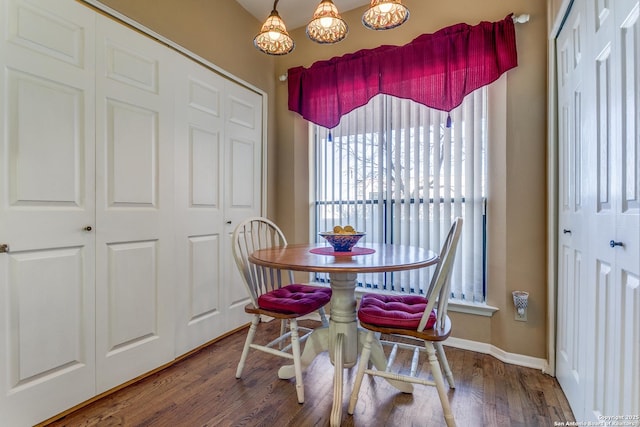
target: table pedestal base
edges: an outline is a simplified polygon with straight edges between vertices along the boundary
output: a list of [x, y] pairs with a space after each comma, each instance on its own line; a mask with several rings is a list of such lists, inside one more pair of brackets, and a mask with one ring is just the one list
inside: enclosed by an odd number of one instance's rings
[[[306, 341], [301, 357], [302, 370], [306, 369], [317, 355], [324, 351], [328, 351], [330, 359], [335, 366], [334, 377], [334, 392], [330, 423], [332, 427], [341, 425], [343, 393], [343, 370], [354, 366], [362, 349], [366, 334], [366, 330], [357, 328], [357, 320], [355, 291], [357, 273], [330, 273], [332, 291], [330, 321], [329, 327], [322, 327], [314, 330]], [[378, 340], [373, 340], [370, 360], [378, 370], [385, 370], [387, 361], [382, 346]], [[410, 393], [414, 390], [412, 384], [386, 379], [390, 384], [402, 392]], [[293, 364], [279, 368], [278, 375], [280, 379], [289, 379], [295, 376]]]
[[[338, 333], [334, 339], [333, 352], [329, 352], [330, 358], [335, 367], [334, 376], [334, 392], [330, 423], [332, 427], [341, 425], [343, 394], [343, 370], [355, 365], [355, 361], [347, 363], [345, 359], [345, 341], [349, 340], [356, 343], [357, 354], [360, 354], [367, 333], [365, 329], [356, 328], [356, 334], [350, 336], [344, 333]], [[325, 327], [317, 329], [307, 338], [301, 358], [302, 369], [305, 370], [319, 353], [330, 350], [330, 328]], [[370, 360], [377, 370], [385, 370], [387, 361], [381, 343], [377, 340], [373, 340]], [[388, 383], [403, 393], [413, 393], [413, 384], [387, 379]], [[278, 372], [279, 379], [289, 379], [295, 377], [294, 365], [281, 366]]]

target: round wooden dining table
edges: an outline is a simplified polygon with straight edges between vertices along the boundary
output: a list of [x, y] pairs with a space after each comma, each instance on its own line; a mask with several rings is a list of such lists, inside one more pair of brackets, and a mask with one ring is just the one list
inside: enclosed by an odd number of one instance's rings
[[[304, 370], [320, 352], [328, 351], [330, 359], [334, 366], [334, 392], [331, 416], [331, 426], [339, 426], [342, 418], [342, 405], [343, 369], [355, 366], [364, 338], [364, 330], [358, 330], [355, 292], [358, 273], [390, 272], [423, 268], [436, 264], [440, 258], [433, 251], [418, 247], [405, 245], [370, 243], [354, 247], [351, 252], [334, 252], [331, 247], [320, 244], [296, 244], [273, 248], [258, 250], [249, 255], [249, 261], [257, 265], [272, 268], [308, 272], [316, 272], [329, 273], [332, 292], [329, 327], [316, 328], [307, 340], [301, 358]], [[371, 360], [377, 369], [385, 370], [386, 359], [380, 342], [373, 342]], [[294, 377], [293, 365], [288, 365], [280, 368], [278, 375], [282, 380]], [[387, 380], [399, 390], [408, 393], [413, 391], [411, 384]]]

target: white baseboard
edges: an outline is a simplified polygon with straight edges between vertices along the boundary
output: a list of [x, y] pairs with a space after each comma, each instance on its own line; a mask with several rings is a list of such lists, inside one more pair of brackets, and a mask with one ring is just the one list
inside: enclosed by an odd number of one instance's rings
[[[443, 344], [446, 346], [473, 351], [484, 354], [488, 354], [505, 363], [542, 370], [543, 373], [549, 373], [547, 360], [519, 354], [507, 352], [493, 345], [485, 343], [452, 337], [449, 337]], [[320, 321], [320, 317], [316, 311], [301, 318], [302, 319], [308, 319]]]
[[446, 346], [488, 354], [495, 357], [502, 362], [531, 368], [540, 369], [541, 371], [546, 373], [548, 371], [547, 360], [514, 353], [510, 353], [490, 344], [452, 337], [449, 337], [443, 344]]

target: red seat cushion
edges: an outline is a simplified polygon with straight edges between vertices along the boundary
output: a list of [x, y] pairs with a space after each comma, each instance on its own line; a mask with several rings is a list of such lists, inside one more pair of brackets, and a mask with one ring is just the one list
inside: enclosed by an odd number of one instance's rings
[[312, 312], [322, 307], [330, 301], [332, 292], [330, 288], [321, 287], [301, 284], [291, 284], [284, 287], [268, 292], [258, 297], [258, 304], [260, 308], [281, 313], [304, 315]]
[[[362, 322], [380, 326], [407, 329], [417, 329], [427, 304], [428, 300], [424, 297], [416, 295], [395, 295], [373, 294], [366, 294], [362, 297], [358, 313], [358, 317]], [[427, 322], [426, 329], [433, 327], [436, 321], [436, 315], [433, 309]]]

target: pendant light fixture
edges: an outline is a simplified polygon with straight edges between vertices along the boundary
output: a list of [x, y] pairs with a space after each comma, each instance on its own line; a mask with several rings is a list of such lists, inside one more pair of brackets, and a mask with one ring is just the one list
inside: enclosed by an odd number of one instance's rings
[[[335, 5], [332, 0], [321, 0], [316, 8], [312, 18], [306, 28], [306, 33], [309, 39], [320, 44], [331, 44], [339, 42], [347, 36], [348, 28], [346, 23], [341, 17]], [[275, 0], [271, 13], [263, 25], [259, 33], [254, 39], [254, 44], [256, 48], [265, 53], [272, 55], [284, 55], [293, 51], [295, 44], [293, 40], [289, 35], [282, 19], [277, 12], [277, 5], [280, 0]], [[409, 9], [403, 5], [401, 0], [371, 0], [369, 9], [363, 14], [362, 23], [368, 28], [376, 30], [385, 30], [394, 28], [404, 23], [409, 18]]]
[[323, 44], [329, 44], [336, 43], [344, 39], [348, 32], [348, 26], [340, 16], [337, 9], [332, 0], [322, 0], [316, 9], [311, 20], [306, 28], [306, 34], [312, 41]]
[[259, 34], [254, 39], [254, 44], [256, 48], [265, 53], [272, 55], [284, 55], [293, 51], [295, 44], [293, 40], [288, 33], [285, 25], [278, 13], [276, 8], [279, 0], [275, 0], [271, 13], [263, 25]]
[[370, 8], [365, 12], [362, 18], [363, 24], [368, 28], [376, 30], [385, 30], [394, 28], [404, 23], [409, 17], [409, 11], [407, 7], [402, 4], [401, 0], [371, 0]]

